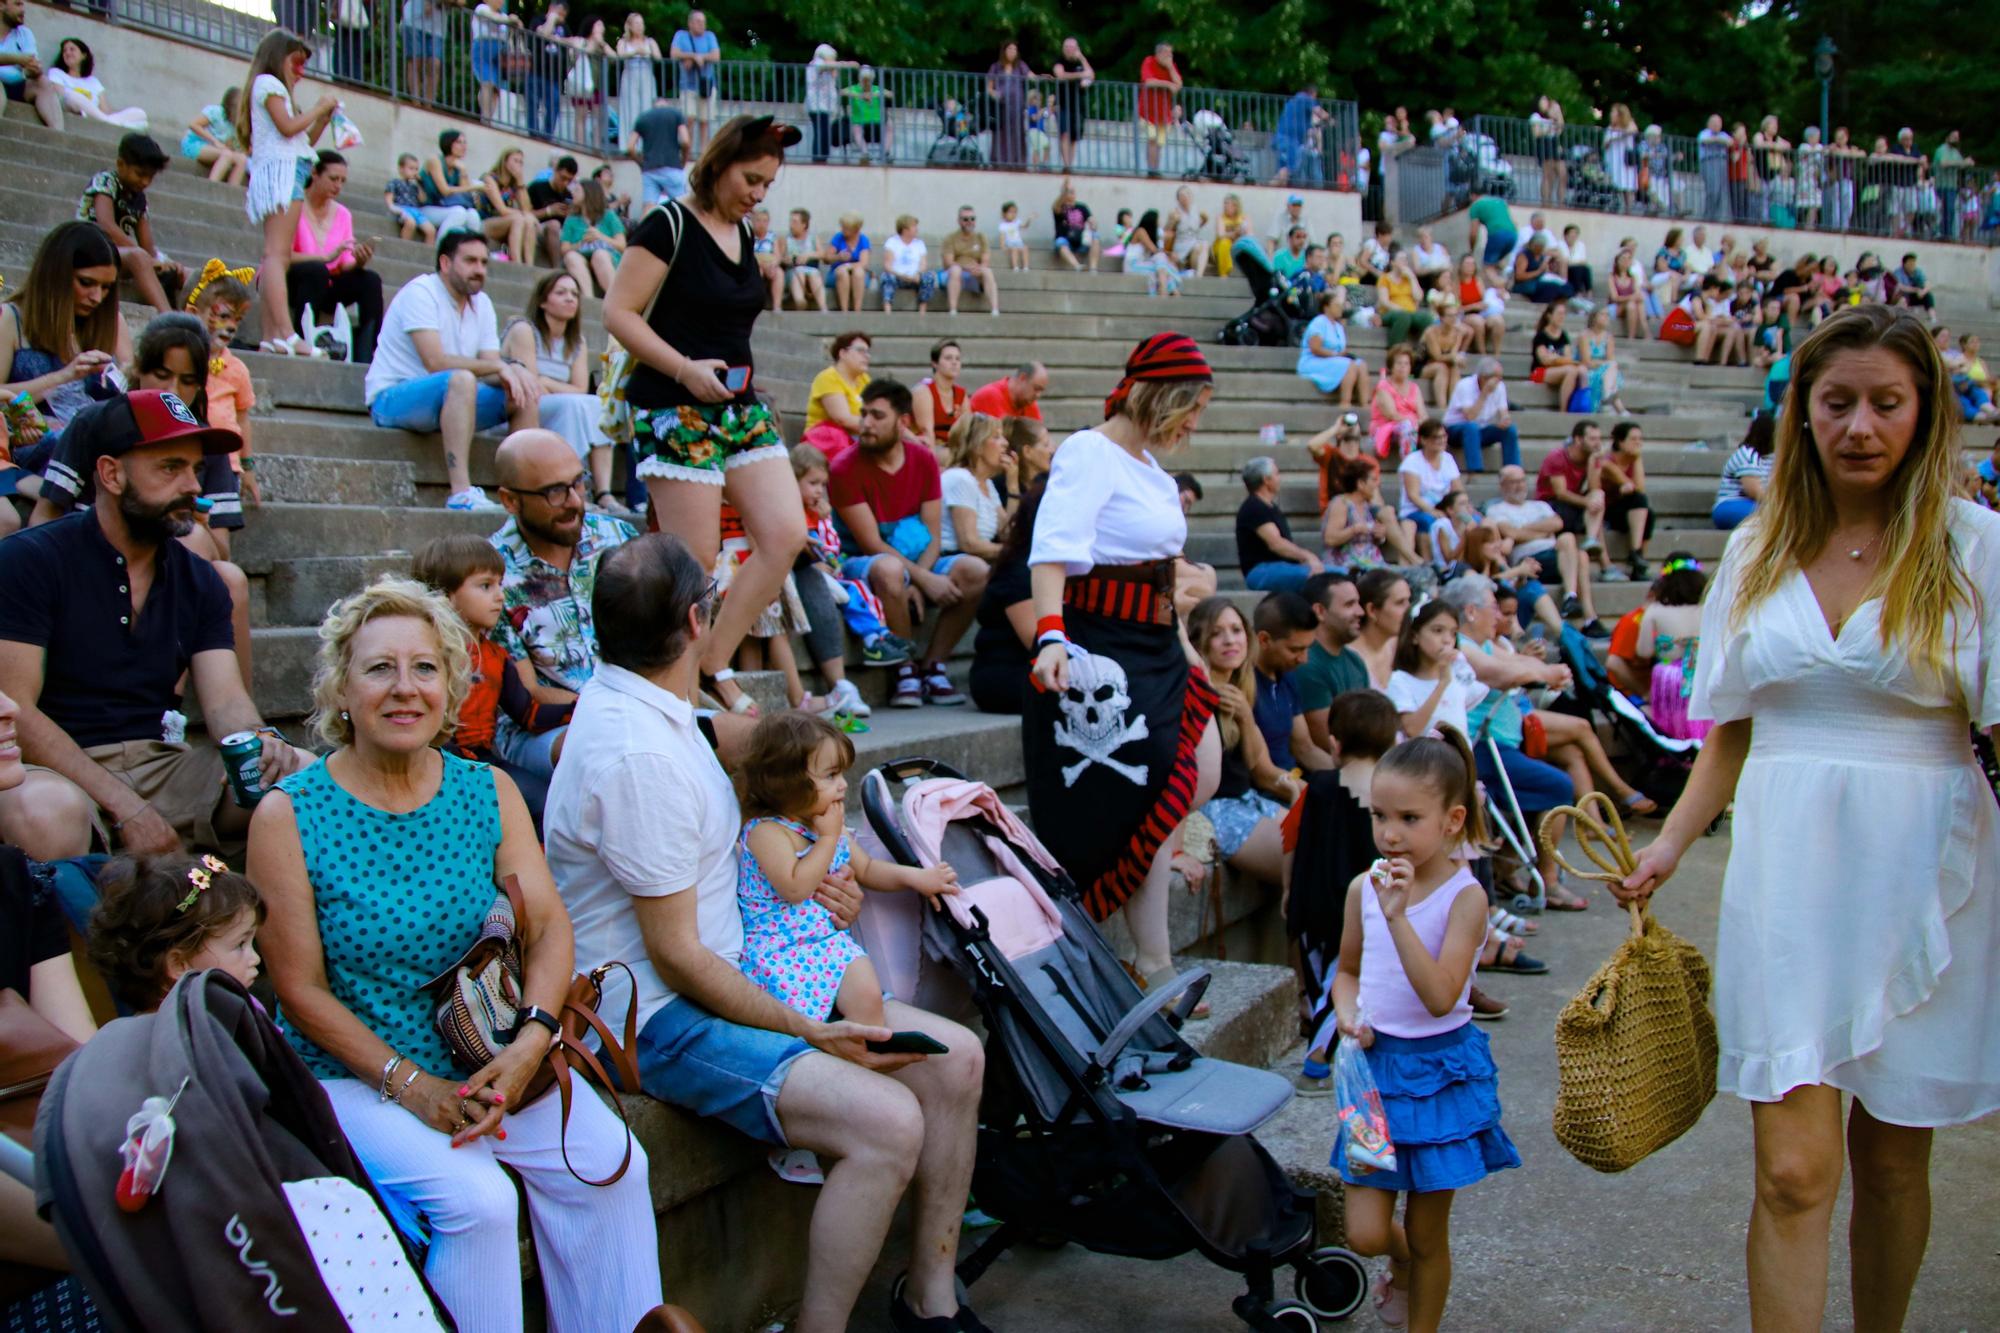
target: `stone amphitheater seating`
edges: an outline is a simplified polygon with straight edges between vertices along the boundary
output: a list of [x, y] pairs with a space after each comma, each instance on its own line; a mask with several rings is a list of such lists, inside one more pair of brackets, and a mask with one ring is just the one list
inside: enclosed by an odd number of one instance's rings
[[[491, 532], [492, 517], [444, 512], [444, 477], [436, 439], [375, 429], [363, 412], [360, 368], [248, 354], [260, 404], [254, 430], [265, 497], [234, 548], [252, 583], [257, 703], [269, 720], [295, 727], [307, 713], [316, 626], [329, 603], [378, 573], [404, 568], [409, 551], [443, 532]], [[1101, 419], [1101, 403], [1130, 347], [1146, 334], [1173, 327], [1205, 342], [1248, 305], [1240, 278], [1194, 280], [1179, 300], [1151, 300], [1136, 277], [1061, 272], [1038, 246], [1031, 272], [1001, 274], [1006, 315], [990, 319], [980, 298], [967, 296], [964, 315], [863, 313], [767, 315], [755, 335], [760, 384], [796, 424], [829, 335], [857, 327], [874, 337], [875, 371], [914, 382], [925, 370], [929, 343], [948, 334], [963, 340], [968, 387], [996, 378], [1027, 357], [1047, 363], [1052, 387], [1042, 406], [1056, 437]], [[717, 1331], [747, 1329], [796, 1300], [809, 1194], [779, 1181], [748, 1142], [646, 1098], [633, 1099], [634, 1125], [650, 1153], [667, 1291]], [[1233, 515], [1242, 495], [1235, 474], [1248, 457], [1273, 452], [1290, 475], [1282, 499], [1297, 531], [1316, 531], [1315, 488], [1301, 442], [1331, 421], [1333, 412], [1293, 371], [1290, 350], [1209, 347], [1218, 389], [1197, 441], [1171, 464], [1195, 472], [1208, 492], [1192, 519], [1188, 554], [1222, 569], [1222, 587], [1247, 606], [1253, 600], [1234, 568]], [[1628, 403], [1642, 411], [1652, 491], [1662, 526], [1653, 550], [1685, 548], [1708, 560], [1720, 555], [1723, 539], [1706, 522], [1716, 474], [1761, 389], [1749, 371], [1691, 369], [1684, 351], [1658, 342], [1624, 343]], [[0, 121], [0, 269], [15, 287], [44, 231], [70, 217], [85, 179], [112, 161], [116, 133], [75, 119], [58, 135], [10, 103]], [[965, 709], [878, 710], [869, 733], [856, 737], [861, 766], [916, 752], [938, 756], [1018, 799], [1023, 778], [1017, 721]], [[157, 239], [172, 255], [195, 266], [212, 255], [253, 264], [259, 247], [236, 192], [192, 175], [177, 161], [151, 191]], [[1291, 972], [1282, 966], [1220, 963], [1215, 1016], [1196, 1038], [1215, 1054], [1264, 1065], [1292, 1040]], [[1521, 307], [1504, 365], [1531, 469], [1567, 431], [1571, 418], [1543, 409], [1549, 392], [1526, 381], [1528, 307]], [[1223, 875], [1221, 905], [1231, 956], [1282, 961], [1266, 889]], [[357, 158], [348, 203], [364, 236], [388, 230], [378, 195], [393, 152], [373, 144]], [[375, 260], [389, 290], [432, 267], [426, 246], [388, 239]], [[2000, 321], [1980, 294], [1945, 294], [1944, 317], [1999, 344]], [[535, 270], [499, 263], [487, 287], [504, 321], [524, 305]], [[1174, 895], [1174, 946], [1191, 951], [1202, 942], [1201, 899]], [[1627, 583], [1597, 589], [1599, 612], [1613, 617], [1636, 605], [1643, 589]], [[474, 450], [473, 481], [493, 486], [491, 438]], [[1362, 330], [1351, 341], [1379, 368], [1383, 334]], [[1259, 443], [1259, 427], [1281, 422], [1292, 441], [1272, 450]], [[767, 706], [783, 697], [776, 675], [748, 678]], [[883, 699], [884, 673], [856, 672], [865, 693]], [[1967, 446], [1984, 454], [1995, 433], [1968, 428]], [[594, 345], [602, 345], [597, 301], [583, 314]], [[1475, 501], [1494, 494], [1491, 473], [1471, 482]], [[150, 312], [128, 300], [124, 311], [136, 332]], [[948, 183], [927, 215], [949, 217]], [[158, 123], [155, 136], [171, 144], [182, 127]], [[1302, 1175], [1317, 1176], [1323, 1163], [1298, 1163]]]

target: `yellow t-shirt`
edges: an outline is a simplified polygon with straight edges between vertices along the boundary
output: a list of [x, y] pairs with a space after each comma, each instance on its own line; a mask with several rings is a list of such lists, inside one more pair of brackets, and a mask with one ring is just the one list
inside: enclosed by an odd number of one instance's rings
[[810, 385], [806, 421], [806, 430], [829, 420], [821, 402], [826, 395], [837, 394], [844, 395], [856, 419], [861, 414], [861, 394], [871, 380], [865, 372], [858, 382], [850, 385], [840, 374], [836, 367], [830, 365], [815, 376]]

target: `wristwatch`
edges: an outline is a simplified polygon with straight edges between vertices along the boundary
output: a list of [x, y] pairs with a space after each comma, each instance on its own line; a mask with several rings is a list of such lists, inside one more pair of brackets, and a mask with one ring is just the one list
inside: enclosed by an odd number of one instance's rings
[[560, 1024], [554, 1016], [537, 1006], [530, 1005], [519, 1012], [519, 1021], [516, 1031], [517, 1036], [528, 1023], [536, 1023], [545, 1027], [553, 1037], [560, 1037]]

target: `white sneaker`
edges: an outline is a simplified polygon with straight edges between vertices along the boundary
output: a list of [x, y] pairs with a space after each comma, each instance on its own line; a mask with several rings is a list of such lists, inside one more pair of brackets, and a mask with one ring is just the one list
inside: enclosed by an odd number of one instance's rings
[[866, 718], [872, 716], [872, 709], [862, 698], [852, 680], [843, 678], [828, 691], [825, 697], [829, 711], [836, 713], [847, 713], [855, 717]]
[[453, 494], [446, 502], [446, 510], [465, 512], [502, 512], [505, 507], [488, 498], [482, 488], [474, 486]]

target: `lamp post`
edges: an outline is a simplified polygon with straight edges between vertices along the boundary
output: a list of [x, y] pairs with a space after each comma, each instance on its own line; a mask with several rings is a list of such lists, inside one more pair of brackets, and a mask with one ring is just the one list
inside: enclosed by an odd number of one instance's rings
[[1830, 88], [1834, 73], [1834, 58], [1839, 51], [1830, 37], [1822, 35], [1815, 45], [1813, 52], [1813, 65], [1815, 74], [1820, 82], [1820, 112], [1819, 121], [1823, 142], [1830, 142], [1829, 110]]

